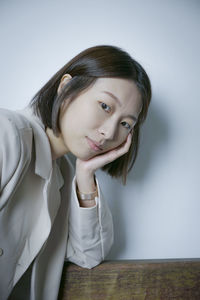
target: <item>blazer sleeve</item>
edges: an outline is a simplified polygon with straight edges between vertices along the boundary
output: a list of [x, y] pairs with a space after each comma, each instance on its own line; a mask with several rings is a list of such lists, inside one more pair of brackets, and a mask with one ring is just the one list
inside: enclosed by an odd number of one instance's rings
[[72, 184], [72, 191], [70, 207], [69, 214], [69, 230], [67, 246], [66, 259], [82, 267], [90, 269], [94, 267], [104, 260], [110, 249], [113, 243], [114, 238], [113, 225], [113, 221], [111, 213], [107, 203], [104, 198], [102, 193], [99, 187], [98, 181], [96, 180], [97, 183], [98, 193], [99, 196], [95, 198], [96, 202], [95, 206], [90, 208], [86, 208], [80, 207], [78, 199], [76, 194], [76, 190], [75, 186], [76, 178], [74, 177]]

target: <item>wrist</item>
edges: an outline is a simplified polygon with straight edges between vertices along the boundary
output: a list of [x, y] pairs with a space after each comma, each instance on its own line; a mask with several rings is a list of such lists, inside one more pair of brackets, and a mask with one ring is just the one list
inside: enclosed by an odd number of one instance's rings
[[76, 186], [77, 194], [79, 199], [83, 201], [93, 201], [98, 194], [97, 189], [96, 185], [95, 187], [95, 190], [92, 192], [88, 193], [84, 193], [79, 191], [78, 186]]
[[80, 173], [76, 173], [76, 181], [77, 187], [79, 192], [86, 194], [89, 194], [95, 192], [96, 189], [95, 174]]
[[[86, 192], [88, 193], [84, 192], [84, 193], [80, 191], [78, 185], [76, 181], [76, 192], [79, 203], [80, 206], [83, 207], [92, 207], [96, 205], [95, 197], [98, 196], [97, 186], [95, 184], [95, 191], [93, 188], [93, 192]], [[87, 186], [85, 189], [85, 187], [82, 189], [80, 189], [85, 191], [87, 190]]]

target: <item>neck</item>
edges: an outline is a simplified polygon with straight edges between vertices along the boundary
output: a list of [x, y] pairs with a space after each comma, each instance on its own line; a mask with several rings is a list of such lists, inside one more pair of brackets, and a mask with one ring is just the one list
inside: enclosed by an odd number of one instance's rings
[[50, 143], [52, 156], [52, 160], [54, 160], [62, 156], [68, 152], [68, 150], [65, 144], [64, 143], [61, 135], [57, 136], [54, 134], [52, 129], [48, 128], [46, 129], [46, 133], [48, 137]]

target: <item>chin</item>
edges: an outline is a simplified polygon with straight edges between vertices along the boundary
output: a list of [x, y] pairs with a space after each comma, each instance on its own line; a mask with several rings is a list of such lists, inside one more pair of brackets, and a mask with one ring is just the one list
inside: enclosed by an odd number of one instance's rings
[[83, 153], [76, 151], [71, 152], [73, 151], [70, 152], [77, 158], [83, 161], [86, 161], [96, 156], [93, 152], [93, 154], [88, 152], [87, 153]]

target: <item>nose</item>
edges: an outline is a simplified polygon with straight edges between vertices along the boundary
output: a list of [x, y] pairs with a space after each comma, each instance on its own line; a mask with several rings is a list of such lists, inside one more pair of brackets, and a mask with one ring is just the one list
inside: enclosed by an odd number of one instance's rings
[[110, 121], [106, 120], [108, 121], [106, 122], [99, 127], [99, 132], [105, 139], [110, 140], [114, 140], [116, 136], [117, 132], [117, 127], [116, 122], [109, 120]]

